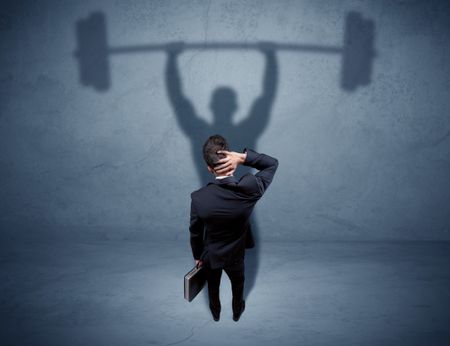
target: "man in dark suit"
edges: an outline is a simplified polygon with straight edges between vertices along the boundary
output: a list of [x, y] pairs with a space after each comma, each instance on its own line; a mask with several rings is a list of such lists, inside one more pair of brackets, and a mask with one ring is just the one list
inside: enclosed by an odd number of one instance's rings
[[[214, 320], [218, 321], [220, 317], [221, 306], [219, 296], [219, 289], [222, 270], [226, 272], [231, 282], [233, 295], [232, 304], [234, 321], [238, 321], [245, 308], [245, 303], [243, 299], [244, 285], [244, 264], [245, 248], [254, 247], [249, 218], [257, 201], [262, 197], [272, 180], [278, 165], [277, 159], [246, 148], [243, 153], [229, 151], [228, 143], [221, 135], [215, 135], [208, 138], [203, 147], [203, 156], [206, 162], [208, 170], [215, 175], [215, 180], [191, 194], [190, 235], [190, 241], [193, 255], [198, 266], [203, 264], [208, 284], [209, 304]], [[238, 180], [232, 175], [239, 164], [252, 167], [260, 171], [255, 174], [248, 173]]]

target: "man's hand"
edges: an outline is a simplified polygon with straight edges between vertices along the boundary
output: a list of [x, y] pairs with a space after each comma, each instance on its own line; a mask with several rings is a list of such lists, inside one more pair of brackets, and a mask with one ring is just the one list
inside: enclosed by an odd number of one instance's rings
[[240, 153], [229, 151], [221, 150], [216, 152], [219, 154], [224, 154], [227, 156], [217, 161], [218, 165], [214, 167], [214, 171], [218, 174], [228, 175], [232, 175], [236, 169], [239, 164], [244, 164], [246, 157], [247, 153]]
[[196, 264], [196, 267], [201, 267], [203, 265], [203, 261], [199, 260], [195, 260]]

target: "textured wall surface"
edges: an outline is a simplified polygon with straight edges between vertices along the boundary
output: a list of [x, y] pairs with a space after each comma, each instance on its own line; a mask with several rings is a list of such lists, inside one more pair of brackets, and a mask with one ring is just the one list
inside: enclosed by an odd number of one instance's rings
[[[254, 213], [262, 240], [365, 240], [388, 239], [411, 240], [450, 240], [450, 22], [449, 2], [427, 1], [84, 1], [1, 1], [0, 18], [0, 224], [2, 236], [16, 239], [85, 238], [114, 239], [187, 240], [190, 194], [206, 180], [199, 162], [200, 146], [207, 134], [226, 133], [235, 151], [247, 146], [279, 158], [280, 166], [275, 180]], [[373, 21], [376, 55], [369, 84], [350, 92], [340, 86], [342, 55], [307, 52], [277, 51], [272, 61], [260, 50], [183, 50], [175, 61], [176, 75], [170, 71], [168, 54], [164, 51], [109, 56], [110, 84], [102, 92], [82, 85], [75, 56], [77, 22], [96, 11], [105, 15], [108, 45], [117, 46], [175, 42], [245, 42], [306, 43], [339, 46], [343, 44], [345, 17], [352, 10]], [[235, 98], [235, 111], [231, 122], [220, 123], [220, 105], [214, 108], [213, 95], [221, 101]], [[180, 90], [193, 107], [192, 113], [178, 107], [174, 89]]]

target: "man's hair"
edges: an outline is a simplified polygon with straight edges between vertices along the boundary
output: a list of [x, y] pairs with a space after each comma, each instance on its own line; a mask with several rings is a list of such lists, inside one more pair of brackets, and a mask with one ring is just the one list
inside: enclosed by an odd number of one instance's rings
[[229, 147], [227, 141], [223, 136], [217, 134], [209, 137], [206, 141], [203, 146], [203, 155], [204, 159], [208, 166], [213, 168], [217, 165], [217, 161], [225, 157], [225, 154], [217, 154], [217, 151], [222, 150], [229, 151]]

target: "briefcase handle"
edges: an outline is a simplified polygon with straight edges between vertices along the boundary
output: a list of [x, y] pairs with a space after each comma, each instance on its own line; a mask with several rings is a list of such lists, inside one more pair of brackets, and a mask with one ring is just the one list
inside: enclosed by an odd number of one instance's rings
[[[205, 261], [204, 257], [206, 256], [207, 252], [208, 251], [204, 250], [201, 255], [199, 261], [202, 261], [200, 262], [205, 263]], [[199, 268], [199, 264], [197, 262], [196, 266], [197, 270]]]

